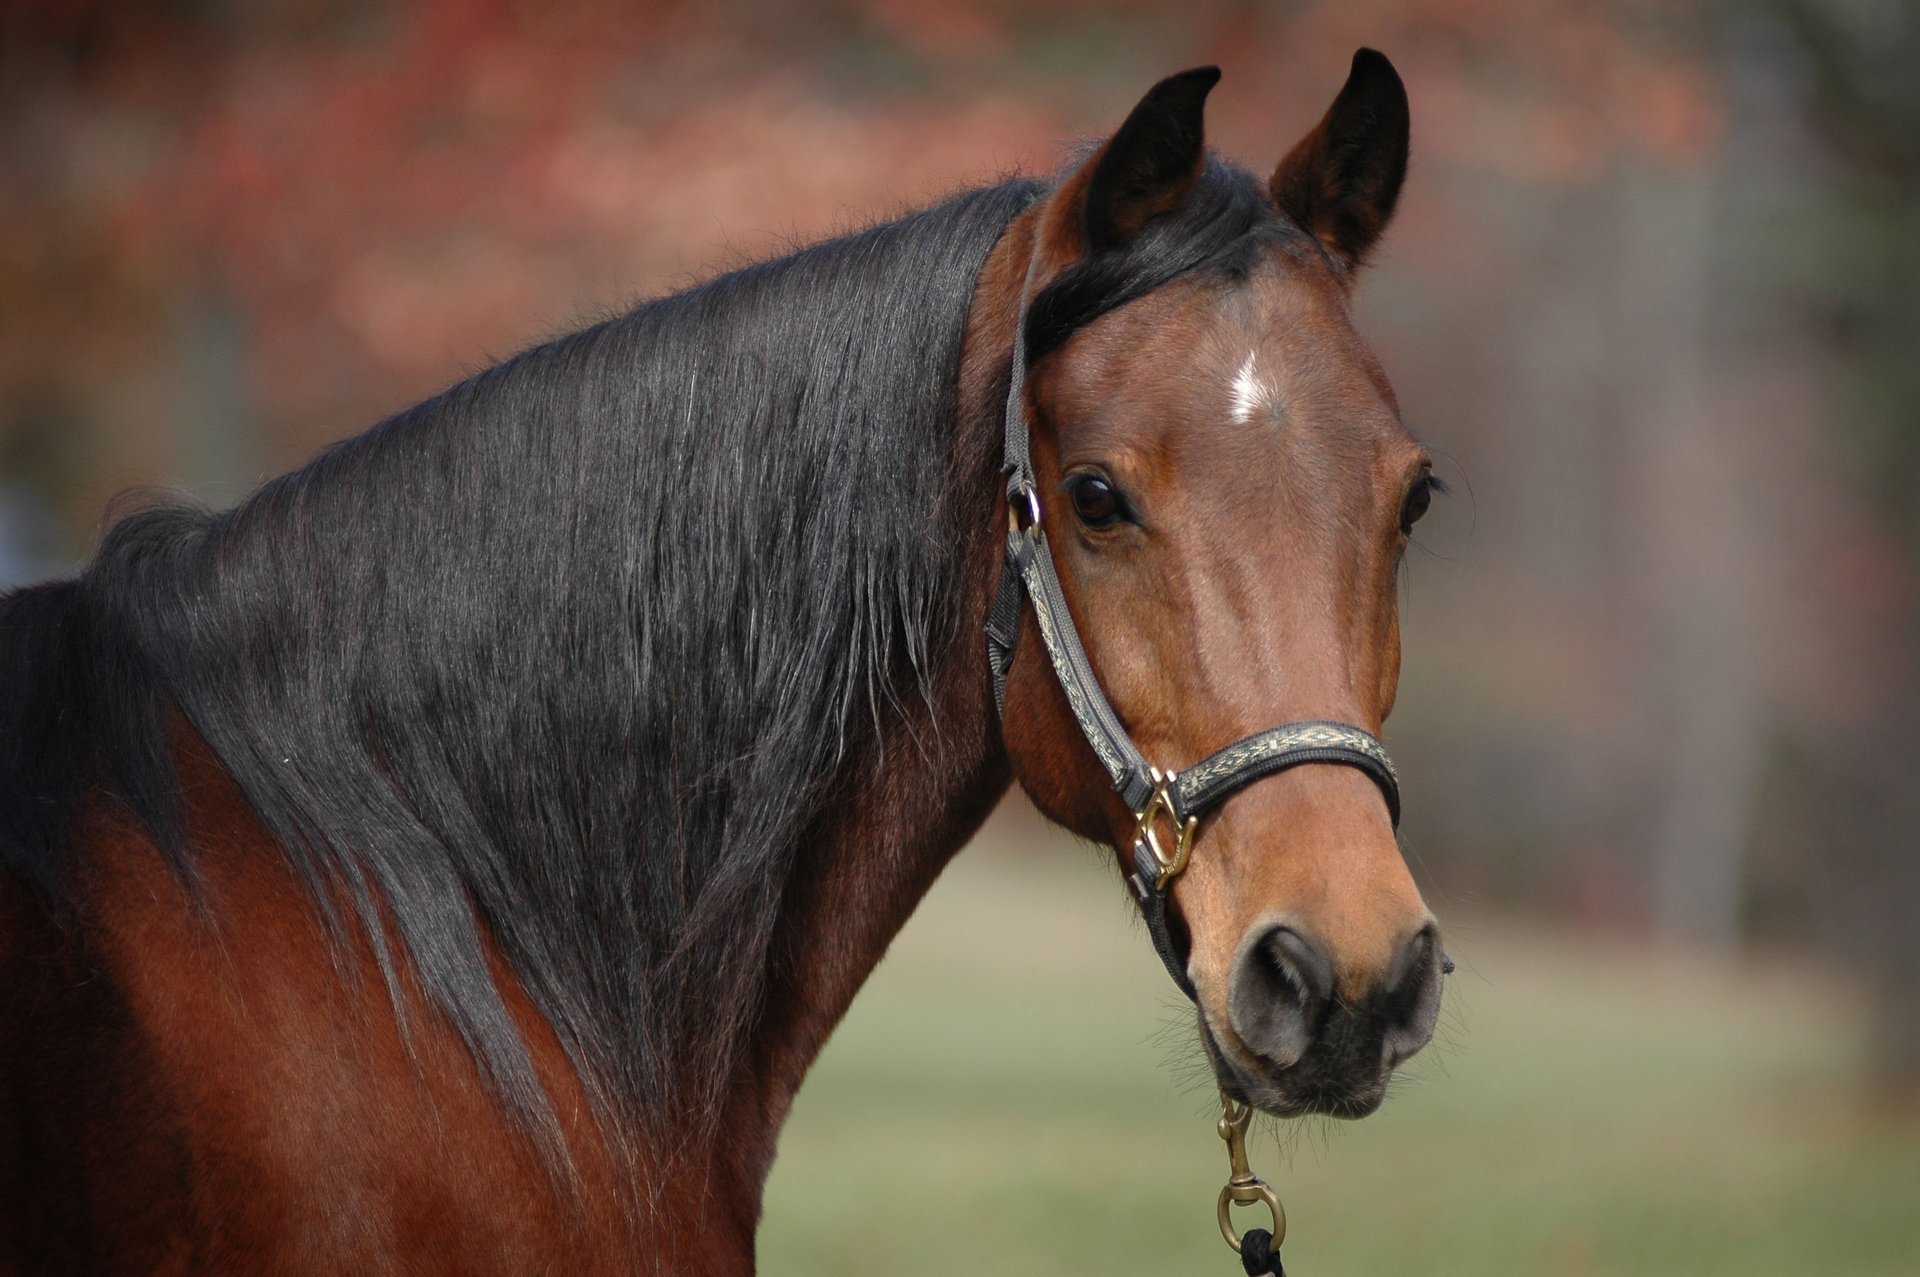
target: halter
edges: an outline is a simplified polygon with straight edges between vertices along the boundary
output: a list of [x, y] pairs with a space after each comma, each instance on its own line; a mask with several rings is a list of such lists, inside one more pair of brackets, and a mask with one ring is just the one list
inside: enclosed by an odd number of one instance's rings
[[1048, 659], [1082, 734], [1135, 818], [1130, 885], [1138, 898], [1153, 945], [1173, 981], [1191, 1001], [1197, 994], [1168, 932], [1167, 913], [1170, 885], [1187, 865], [1199, 817], [1249, 783], [1310, 762], [1338, 764], [1360, 769], [1382, 790], [1394, 828], [1399, 827], [1400, 801], [1397, 776], [1383, 745], [1365, 730], [1340, 722], [1313, 720], [1284, 724], [1233, 742], [1179, 773], [1152, 766], [1131, 739], [1094, 675], [1066, 602], [1041, 523], [1040, 502], [1031, 460], [1024, 397], [1026, 367], [1025, 306], [1016, 320], [1005, 421], [1003, 472], [1007, 475], [1008, 531], [1001, 582], [985, 628], [996, 703], [1004, 719], [1006, 679], [1015, 653], [1023, 604], [1030, 599]]

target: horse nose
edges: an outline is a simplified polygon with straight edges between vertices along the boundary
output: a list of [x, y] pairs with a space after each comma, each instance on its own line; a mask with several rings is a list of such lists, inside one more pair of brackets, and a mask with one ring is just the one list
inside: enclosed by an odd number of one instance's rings
[[[1442, 962], [1437, 927], [1428, 922], [1398, 946], [1379, 983], [1371, 992], [1335, 1002], [1333, 964], [1323, 946], [1298, 927], [1278, 923], [1259, 932], [1244, 943], [1231, 972], [1228, 1009], [1232, 1027], [1243, 1043], [1275, 1068], [1287, 1068], [1300, 1060], [1322, 1033], [1345, 1040], [1364, 1040], [1378, 1033], [1383, 1067], [1391, 1069], [1420, 1050], [1432, 1037], [1440, 1006]], [[1351, 1021], [1329, 1028], [1326, 1021], [1335, 1014]]]
[[1321, 947], [1298, 929], [1278, 924], [1248, 939], [1236, 959], [1230, 976], [1229, 1015], [1234, 1031], [1251, 1050], [1281, 1069], [1295, 1063], [1308, 1049], [1333, 992], [1333, 965]]

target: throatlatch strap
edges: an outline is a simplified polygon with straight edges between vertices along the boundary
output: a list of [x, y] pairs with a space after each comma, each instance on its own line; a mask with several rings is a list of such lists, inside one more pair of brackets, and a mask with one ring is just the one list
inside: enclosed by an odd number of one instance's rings
[[1013, 543], [1018, 534], [1009, 537], [1001, 580], [987, 620], [988, 658], [996, 707], [1003, 720], [1005, 713], [1005, 684], [1017, 646], [1023, 602], [1023, 585], [1020, 573], [1015, 563], [1016, 549]]
[[1009, 388], [1004, 412], [1003, 449], [1003, 472], [1007, 477], [1007, 492], [1010, 503], [1019, 490], [1032, 491], [1035, 487], [1024, 401], [1024, 385], [1027, 368], [1025, 327], [1027, 323], [1026, 294], [1031, 287], [1038, 260], [1037, 256], [1030, 261], [1023, 281], [1019, 308], [1015, 321], [1010, 362]]

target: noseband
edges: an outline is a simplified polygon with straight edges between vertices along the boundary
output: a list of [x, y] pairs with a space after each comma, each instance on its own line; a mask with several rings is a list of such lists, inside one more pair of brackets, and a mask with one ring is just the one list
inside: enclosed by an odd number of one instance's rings
[[1152, 942], [1173, 981], [1190, 1000], [1197, 994], [1168, 932], [1167, 908], [1170, 885], [1187, 864], [1199, 817], [1247, 784], [1290, 768], [1311, 763], [1340, 764], [1360, 769], [1380, 787], [1395, 829], [1401, 816], [1397, 776], [1383, 745], [1367, 731], [1344, 723], [1316, 720], [1286, 723], [1229, 744], [1177, 774], [1151, 765], [1129, 736], [1095, 676], [1066, 603], [1041, 523], [1040, 502], [1031, 460], [1024, 397], [1026, 370], [1025, 307], [1016, 320], [1005, 421], [1003, 473], [1007, 476], [1008, 536], [1000, 585], [985, 628], [996, 702], [1004, 718], [1006, 678], [1014, 657], [1024, 602], [1030, 599], [1048, 659], [1082, 733], [1135, 819], [1131, 885], [1139, 900]]

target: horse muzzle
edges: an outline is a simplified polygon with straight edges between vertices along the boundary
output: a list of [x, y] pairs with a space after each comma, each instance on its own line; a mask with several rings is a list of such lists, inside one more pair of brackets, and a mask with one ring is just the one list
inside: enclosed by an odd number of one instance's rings
[[1327, 949], [1299, 922], [1265, 921], [1250, 928], [1233, 961], [1226, 992], [1224, 1033], [1205, 1009], [1201, 1015], [1202, 1037], [1225, 1092], [1279, 1117], [1319, 1114], [1345, 1118], [1365, 1117], [1380, 1106], [1392, 1071], [1430, 1041], [1438, 1018], [1442, 978], [1449, 964], [1440, 950], [1438, 930], [1430, 921], [1403, 940], [1370, 987], [1339, 987]]

